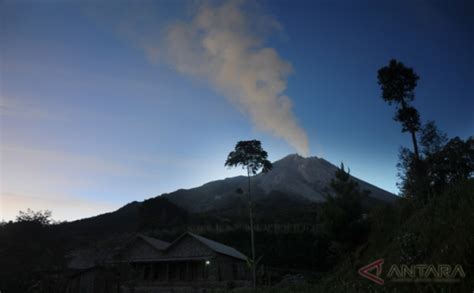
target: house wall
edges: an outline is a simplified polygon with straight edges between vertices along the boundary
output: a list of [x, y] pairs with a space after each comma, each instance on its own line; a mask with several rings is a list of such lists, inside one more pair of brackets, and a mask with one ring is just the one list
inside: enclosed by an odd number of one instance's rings
[[[117, 277], [116, 284], [131, 279], [139, 286], [149, 287], [172, 286], [185, 286], [212, 287], [225, 286], [230, 281], [244, 281], [249, 280], [249, 270], [244, 261], [216, 252], [192, 236], [186, 235], [166, 250], [160, 251], [144, 240], [139, 238], [128, 246], [121, 257], [121, 262], [113, 264], [109, 269], [113, 267], [121, 273]], [[108, 278], [102, 278], [94, 272], [84, 272], [75, 281], [75, 289], [69, 292], [95, 292], [103, 292], [114, 285]]]
[[65, 293], [116, 293], [120, 281], [114, 271], [111, 271], [110, 268], [100, 268], [98, 267], [90, 269], [77, 273], [73, 278], [69, 279]]
[[249, 274], [250, 270], [247, 265], [245, 261], [233, 258], [226, 255], [219, 254], [216, 259], [217, 265], [217, 278], [219, 281], [236, 280], [249, 280]]

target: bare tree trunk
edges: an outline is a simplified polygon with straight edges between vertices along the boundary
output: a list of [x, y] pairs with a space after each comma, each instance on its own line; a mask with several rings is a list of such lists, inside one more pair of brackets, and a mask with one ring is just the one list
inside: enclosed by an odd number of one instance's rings
[[256, 289], [256, 272], [255, 253], [254, 232], [253, 222], [252, 201], [251, 197], [250, 172], [249, 167], [247, 167], [248, 179], [248, 190], [249, 210], [250, 225], [251, 241], [252, 261], [252, 270], [253, 286], [254, 292]]
[[416, 135], [414, 131], [411, 131], [412, 141], [413, 143], [415, 156], [416, 160], [419, 160], [419, 151], [417, 142]]
[[[411, 134], [412, 141], [414, 149], [415, 158], [418, 162], [419, 158], [419, 151], [416, 136], [416, 134], [414, 130], [409, 130], [409, 131]], [[404, 108], [404, 111], [407, 107], [406, 102], [402, 99], [401, 104], [403, 110]]]

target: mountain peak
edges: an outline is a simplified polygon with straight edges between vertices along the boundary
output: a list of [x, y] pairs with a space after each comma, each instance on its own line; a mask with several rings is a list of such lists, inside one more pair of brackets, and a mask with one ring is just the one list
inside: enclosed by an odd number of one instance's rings
[[[325, 200], [325, 196], [330, 192], [330, 182], [334, 177], [338, 167], [321, 158], [315, 157], [303, 157], [297, 154], [290, 154], [279, 160], [273, 162], [273, 167], [271, 171], [266, 173], [261, 173], [252, 177], [251, 181], [255, 192], [255, 198], [263, 197], [272, 194], [278, 193], [305, 199], [314, 202], [320, 202]], [[188, 190], [181, 190], [177, 192], [166, 195], [171, 201], [189, 210], [196, 211], [202, 211], [212, 209], [222, 205], [222, 203], [235, 197], [237, 189], [245, 189], [247, 185], [247, 181], [245, 177], [239, 176], [211, 182], [199, 187]], [[392, 202], [397, 197], [388, 192], [352, 176], [353, 180], [357, 181], [362, 189], [366, 189], [371, 192], [370, 197], [388, 202]]]
[[292, 161], [304, 160], [313, 158], [317, 158], [315, 157], [304, 157], [299, 154], [295, 153], [291, 154], [290, 154], [284, 157], [277, 161], [281, 161], [294, 160]]
[[306, 168], [305, 166], [316, 165], [327, 165], [334, 166], [326, 161], [315, 156], [313, 157], [304, 157], [298, 154], [290, 154], [277, 161], [273, 162], [274, 169], [285, 169], [289, 172], [295, 172], [296, 169], [302, 170]]
[[286, 156], [279, 160], [293, 159], [302, 158], [303, 158], [302, 156], [296, 153], [292, 153], [294, 154], [290, 154]]
[[[338, 167], [327, 161], [321, 158], [315, 157], [303, 157], [297, 154], [290, 154], [279, 160], [274, 162], [273, 168], [269, 173], [259, 175], [255, 181], [256, 186], [268, 193], [272, 191], [277, 191], [289, 194], [294, 194], [302, 196], [310, 200], [317, 201], [323, 201], [326, 194], [327, 194], [330, 182], [334, 177]], [[370, 191], [372, 197], [386, 201], [391, 201], [395, 198], [394, 195], [355, 177], [351, 176], [353, 180], [357, 181], [362, 189], [366, 189]]]

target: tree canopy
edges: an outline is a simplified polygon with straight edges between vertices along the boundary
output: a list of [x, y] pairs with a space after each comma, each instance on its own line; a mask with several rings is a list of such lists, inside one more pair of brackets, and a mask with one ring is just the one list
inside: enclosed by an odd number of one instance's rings
[[418, 145], [417, 144], [416, 133], [420, 128], [420, 116], [417, 109], [411, 106], [410, 102], [414, 100], [415, 96], [415, 90], [419, 77], [412, 68], [407, 67], [401, 62], [394, 59], [389, 61], [389, 65], [378, 70], [378, 84], [380, 85], [382, 92], [382, 98], [390, 105], [394, 102], [397, 106], [397, 110], [393, 120], [400, 122], [402, 126], [402, 132], [411, 132], [414, 149], [415, 159], [419, 157]]
[[363, 206], [363, 202], [370, 192], [365, 190], [360, 190], [359, 184], [350, 177], [349, 170], [346, 171], [342, 162], [340, 168], [335, 172], [335, 176], [330, 185], [333, 193], [326, 196], [326, 202], [323, 203], [320, 215], [320, 219], [323, 224], [324, 231], [333, 242], [333, 251], [337, 254], [348, 254], [355, 247], [367, 239], [368, 227], [363, 215], [365, 211]]
[[51, 215], [52, 215], [51, 211], [47, 210], [41, 211], [43, 210], [35, 211], [32, 210], [28, 208], [26, 212], [22, 211], [19, 211], [19, 213], [16, 218], [17, 223], [32, 222], [38, 223], [42, 225], [47, 225], [51, 223], [52, 222]]
[[250, 140], [248, 141], [239, 141], [236, 145], [234, 151], [230, 152], [226, 161], [225, 166], [231, 167], [242, 166], [243, 169], [247, 168], [249, 174], [255, 175], [261, 168], [263, 172], [269, 172], [272, 168], [272, 163], [267, 159], [268, 155], [266, 151], [262, 147], [261, 142], [257, 140]]
[[402, 103], [407, 103], [414, 100], [414, 89], [416, 88], [419, 77], [412, 68], [407, 67], [401, 62], [391, 59], [388, 66], [381, 68], [378, 72], [378, 82], [382, 90], [382, 98], [390, 104], [393, 102], [397, 104]]

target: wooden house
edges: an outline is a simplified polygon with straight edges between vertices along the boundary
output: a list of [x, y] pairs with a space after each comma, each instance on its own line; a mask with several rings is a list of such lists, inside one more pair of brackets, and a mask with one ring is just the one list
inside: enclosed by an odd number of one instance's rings
[[[90, 266], [83, 274], [78, 274], [75, 281], [78, 288], [92, 288], [85, 292], [102, 292], [101, 288], [121, 287], [123, 292], [127, 292], [127, 288], [140, 289], [140, 290], [164, 288], [205, 288], [239, 286], [249, 285], [250, 274], [246, 256], [234, 248], [201, 236], [187, 232], [170, 243], [154, 238], [142, 235], [138, 235], [130, 241], [117, 253], [100, 264], [94, 266], [97, 272], [106, 270], [115, 272], [114, 285], [109, 285], [92, 284], [94, 279], [99, 280], [101, 276], [94, 276]], [[89, 284], [80, 284], [82, 276]]]

